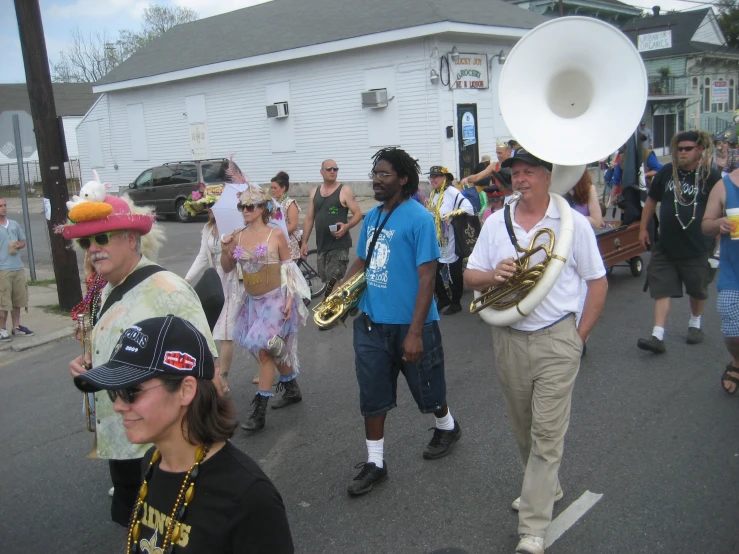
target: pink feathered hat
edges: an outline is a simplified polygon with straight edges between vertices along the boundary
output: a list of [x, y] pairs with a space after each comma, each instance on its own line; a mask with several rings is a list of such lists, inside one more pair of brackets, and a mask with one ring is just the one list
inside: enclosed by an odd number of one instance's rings
[[[111, 231], [130, 230], [138, 232], [142, 235], [148, 234], [152, 227], [154, 216], [146, 214], [133, 214], [126, 200], [108, 194], [103, 202], [85, 202], [77, 206], [84, 206], [87, 213], [85, 219], [62, 226], [60, 231], [64, 238], [68, 240], [91, 236]], [[95, 218], [95, 212], [99, 207], [101, 216]], [[112, 213], [109, 212], [112, 205]], [[101, 215], [106, 213], [110, 215]]]

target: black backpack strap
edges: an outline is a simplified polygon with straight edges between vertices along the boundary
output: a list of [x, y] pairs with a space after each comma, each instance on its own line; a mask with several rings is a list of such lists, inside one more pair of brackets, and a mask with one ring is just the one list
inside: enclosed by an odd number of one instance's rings
[[115, 303], [121, 300], [125, 294], [134, 288], [149, 277], [161, 271], [165, 271], [164, 267], [154, 264], [138, 268], [133, 272], [119, 285], [113, 288], [96, 318], [96, 322], [100, 320], [105, 312]]

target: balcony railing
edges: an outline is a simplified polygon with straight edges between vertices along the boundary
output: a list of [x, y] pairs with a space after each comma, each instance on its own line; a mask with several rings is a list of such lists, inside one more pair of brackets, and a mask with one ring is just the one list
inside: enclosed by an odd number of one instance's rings
[[648, 94], [651, 96], [664, 96], [673, 95], [677, 93], [679, 94], [682, 92], [676, 92], [676, 77], [670, 76], [648, 76]]

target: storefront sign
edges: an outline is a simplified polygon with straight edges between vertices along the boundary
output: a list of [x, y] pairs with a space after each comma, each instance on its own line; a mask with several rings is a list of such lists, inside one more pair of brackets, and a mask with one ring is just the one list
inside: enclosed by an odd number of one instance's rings
[[487, 55], [469, 54], [459, 54], [459, 59], [454, 63], [449, 56], [450, 72], [450, 89], [485, 89], [489, 88]]
[[718, 104], [729, 103], [729, 92], [728, 83], [725, 81], [714, 81], [712, 87], [712, 95], [711, 102]]
[[637, 46], [639, 52], [651, 51], [655, 50], [671, 48], [672, 46], [671, 30], [667, 30], [648, 34], [638, 35]]
[[464, 112], [462, 119], [462, 130], [463, 148], [476, 144], [475, 120], [474, 115], [470, 112]]

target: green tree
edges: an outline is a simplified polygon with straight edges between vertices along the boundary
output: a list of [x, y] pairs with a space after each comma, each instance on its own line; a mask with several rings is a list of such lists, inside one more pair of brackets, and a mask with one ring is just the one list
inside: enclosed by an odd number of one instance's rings
[[718, 11], [718, 21], [721, 29], [726, 38], [728, 45], [734, 48], [739, 47], [739, 2], [736, 0], [720, 0], [715, 4]]
[[117, 38], [110, 37], [105, 33], [90, 33], [85, 37], [77, 26], [70, 31], [70, 42], [67, 50], [60, 52], [58, 60], [50, 62], [52, 78], [55, 82], [95, 82], [138, 50], [176, 25], [197, 20], [199, 16], [194, 10], [177, 6], [150, 5], [143, 12], [141, 29], [137, 31], [127, 30], [120, 30]]

